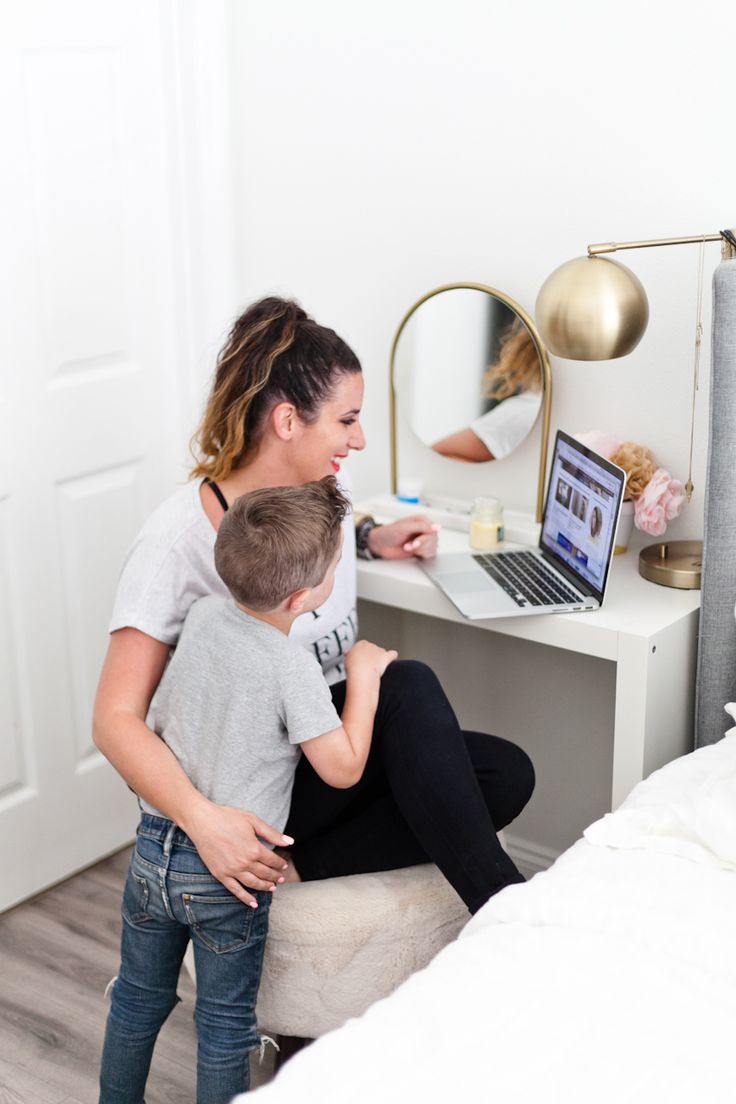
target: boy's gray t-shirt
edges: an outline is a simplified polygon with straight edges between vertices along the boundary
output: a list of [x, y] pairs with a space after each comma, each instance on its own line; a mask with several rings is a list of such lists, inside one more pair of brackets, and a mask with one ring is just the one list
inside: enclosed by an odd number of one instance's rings
[[[151, 704], [147, 723], [163, 738], [198, 791], [215, 802], [251, 811], [281, 832], [288, 818], [294, 773], [300, 755], [299, 744], [342, 726], [317, 658], [274, 627], [241, 611], [229, 597], [205, 596], [192, 605], [178, 643]], [[155, 808], [142, 801], [143, 810], [162, 816]]]
[[[229, 594], [214, 567], [215, 529], [204, 511], [200, 497], [201, 480], [195, 480], [181, 487], [155, 510], [144, 525], [127, 554], [118, 585], [110, 627], [110, 633], [129, 626], [170, 646], [176, 646], [190, 607], [199, 598], [212, 594], [227, 598]], [[293, 624], [289, 638], [313, 651], [320, 663], [328, 683], [334, 684], [345, 678], [344, 657], [357, 639], [355, 544], [355, 530], [351, 514], [343, 520], [343, 550], [336, 569], [333, 591], [318, 611], [301, 614]], [[341, 488], [346, 490], [344, 469], [340, 473]]]

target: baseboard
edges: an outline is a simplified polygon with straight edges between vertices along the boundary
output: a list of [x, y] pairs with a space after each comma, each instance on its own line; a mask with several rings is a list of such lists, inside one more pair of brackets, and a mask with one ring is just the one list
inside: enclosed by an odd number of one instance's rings
[[505, 834], [505, 849], [524, 875], [528, 878], [541, 871], [548, 869], [559, 856], [560, 852], [514, 835], [506, 830]]

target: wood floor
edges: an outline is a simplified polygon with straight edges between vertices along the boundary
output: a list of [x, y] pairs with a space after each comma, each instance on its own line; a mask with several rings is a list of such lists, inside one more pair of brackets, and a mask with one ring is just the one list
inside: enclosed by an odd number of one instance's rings
[[[120, 899], [129, 857], [127, 849], [0, 917], [0, 1104], [96, 1104], [98, 1068], [108, 1004], [103, 991], [117, 971], [120, 933]], [[186, 1104], [195, 1100], [196, 1035], [193, 1020], [194, 985], [183, 974], [178, 991], [182, 1001], [173, 1011], [159, 1037], [146, 1093], [147, 1104]], [[269, 1046], [263, 1065], [253, 1062], [252, 1088], [272, 1077], [272, 1050]]]

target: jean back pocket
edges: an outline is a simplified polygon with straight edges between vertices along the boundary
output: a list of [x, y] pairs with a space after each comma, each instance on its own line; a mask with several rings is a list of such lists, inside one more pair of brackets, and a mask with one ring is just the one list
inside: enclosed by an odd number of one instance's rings
[[148, 910], [149, 906], [149, 886], [146, 879], [130, 870], [125, 884], [123, 896], [122, 911], [124, 918], [133, 924], [139, 924], [152, 919]]
[[[245, 948], [253, 938], [257, 938], [257, 931], [253, 930], [257, 912], [261, 912], [262, 906], [255, 910], [241, 902], [231, 894], [226, 895], [221, 892], [212, 894], [182, 894], [182, 901], [189, 925], [205, 946], [216, 953], [230, 953]], [[255, 923], [256, 930], [262, 927], [262, 923]]]

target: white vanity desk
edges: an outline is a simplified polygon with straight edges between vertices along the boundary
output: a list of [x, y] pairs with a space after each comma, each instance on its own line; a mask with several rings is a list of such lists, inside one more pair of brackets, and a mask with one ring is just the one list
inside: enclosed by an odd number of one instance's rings
[[[552, 648], [607, 660], [615, 663], [615, 691], [612, 766], [611, 808], [617, 807], [636, 783], [666, 762], [692, 749], [695, 669], [700, 592], [670, 589], [653, 584], [638, 576], [638, 550], [614, 557], [604, 608], [592, 613], [542, 615], [468, 622], [412, 561], [358, 561], [358, 598], [371, 603], [537, 643]], [[443, 552], [467, 549], [467, 533], [442, 529], [439, 542]], [[524, 686], [512, 688], [523, 693]]]

